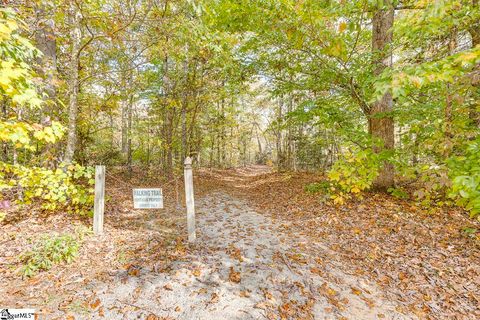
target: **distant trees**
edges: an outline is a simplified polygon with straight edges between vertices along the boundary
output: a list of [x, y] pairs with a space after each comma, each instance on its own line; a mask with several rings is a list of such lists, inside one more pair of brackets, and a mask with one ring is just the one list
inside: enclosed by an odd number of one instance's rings
[[[242, 57], [250, 68], [255, 68], [264, 77], [274, 99], [295, 95], [294, 106], [289, 110], [275, 106], [273, 129], [277, 143], [276, 159], [278, 168], [293, 169], [285, 159], [291, 152], [284, 149], [280, 141], [293, 132], [298, 132], [293, 136], [297, 141], [293, 158], [300, 169], [307, 158], [318, 157], [317, 168], [328, 171], [333, 184], [342, 191], [343, 196], [373, 187], [392, 192], [407, 182], [416, 186], [413, 196], [425, 204], [470, 201], [469, 210], [478, 205], [479, 184], [466, 178], [474, 170], [472, 166], [457, 171], [457, 160], [468, 157], [478, 138], [478, 94], [476, 76], [480, 59], [477, 35], [480, 12], [477, 1], [465, 0], [414, 2], [373, 1], [360, 0], [356, 1], [240, 1], [220, 1], [206, 7], [218, 28], [238, 34], [248, 34], [242, 43]], [[466, 192], [459, 197], [461, 188]]]
[[[279, 170], [319, 170], [325, 172], [342, 198], [373, 187], [391, 192], [407, 183], [415, 186], [412, 196], [426, 204], [460, 202], [469, 208], [480, 207], [477, 194], [480, 182], [467, 178], [476, 172], [474, 152], [479, 132], [479, 31], [480, 11], [478, 0], [425, 1], [420, 4], [409, 1], [313, 1], [155, 1], [151, 0], [103, 1], [44, 0], [33, 2], [18, 0], [10, 3], [31, 28], [17, 31], [24, 37], [35, 41], [43, 56], [32, 54], [24, 58], [35, 68], [28, 85], [39, 92], [35, 109], [20, 107], [16, 112], [17, 120], [49, 126], [54, 120], [66, 128], [65, 138], [50, 144], [39, 143], [34, 151], [21, 152], [15, 143], [3, 143], [2, 154], [6, 162], [24, 164], [33, 161], [54, 167], [62, 162], [87, 164], [102, 163], [127, 165], [130, 170], [136, 165], [160, 167], [166, 176], [174, 175], [187, 155], [194, 156], [200, 165], [222, 167], [274, 161]], [[11, 97], [6, 96], [2, 105], [3, 120], [8, 120], [14, 110]]]

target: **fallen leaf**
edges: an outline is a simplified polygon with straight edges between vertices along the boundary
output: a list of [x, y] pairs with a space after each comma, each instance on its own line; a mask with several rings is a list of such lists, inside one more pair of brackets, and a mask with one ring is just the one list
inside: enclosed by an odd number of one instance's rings
[[268, 303], [266, 302], [260, 302], [256, 304], [255, 303], [254, 308], [265, 310], [268, 309]]
[[290, 303], [286, 302], [288, 303], [285, 303], [279, 307], [279, 311], [282, 315], [283, 314], [287, 316], [291, 316], [294, 315], [295, 311], [292, 307]]
[[336, 291], [332, 288], [327, 285], [325, 289], [326, 289], [326, 293], [331, 296], [335, 296], [337, 293], [337, 291]]
[[270, 301], [275, 302], [275, 298], [274, 297], [270, 292], [266, 291], [264, 291], [264, 295], [266, 299]]
[[201, 271], [199, 269], [195, 269], [192, 273], [195, 277], [199, 277], [201, 275]]
[[229, 253], [230, 257], [239, 261], [239, 262], [243, 262], [243, 259], [242, 254], [240, 249], [236, 247], [232, 244], [228, 247], [227, 253]]
[[359, 289], [355, 287], [351, 287], [351, 290], [353, 294], [358, 295], [362, 294], [362, 291]]
[[243, 297], [247, 298], [251, 296], [250, 291], [246, 290], [243, 290], [239, 292], [239, 296], [242, 297]]
[[138, 268], [133, 267], [128, 270], [128, 275], [133, 276], [139, 276], [139, 274], [140, 272]]
[[320, 269], [316, 267], [313, 267], [309, 270], [314, 274], [318, 274], [316, 275], [322, 276], [323, 274], [323, 273]]
[[210, 304], [217, 303], [219, 301], [219, 297], [217, 293], [212, 293], [211, 296], [211, 298], [209, 302]]
[[241, 277], [240, 272], [235, 271], [233, 267], [230, 267], [229, 280], [234, 283], [240, 283], [241, 279]]
[[90, 308], [93, 309], [97, 309], [95, 308], [99, 307], [100, 303], [100, 300], [97, 298], [95, 301], [90, 304]]
[[375, 303], [371, 300], [367, 298], [362, 297], [362, 298], [365, 302], [369, 308], [373, 308], [375, 305]]

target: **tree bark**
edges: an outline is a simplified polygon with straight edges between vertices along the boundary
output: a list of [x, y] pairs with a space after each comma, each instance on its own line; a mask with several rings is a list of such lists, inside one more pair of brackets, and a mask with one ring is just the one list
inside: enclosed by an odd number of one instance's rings
[[[470, 34], [472, 39], [472, 46], [473, 48], [480, 44], [480, 22], [476, 21], [478, 22], [470, 28], [469, 31]], [[472, 0], [472, 4], [473, 8], [477, 10], [480, 9], [480, 1], [478, 0]]]
[[127, 122], [128, 116], [128, 100], [126, 101], [122, 101], [121, 104], [121, 150], [122, 154], [126, 157], [128, 150], [127, 142], [128, 138], [128, 120]]
[[284, 171], [285, 167], [285, 161], [284, 150], [282, 146], [283, 142], [282, 131], [280, 124], [283, 118], [283, 98], [280, 98], [278, 102], [277, 115], [277, 120], [278, 122], [276, 130], [276, 142], [277, 164], [277, 169], [280, 171]]
[[[472, 49], [480, 45], [480, 22], [478, 21], [468, 30], [471, 36], [472, 42]], [[469, 117], [473, 124], [480, 128], [480, 112], [477, 111], [476, 104], [473, 104], [469, 112]], [[473, 71], [472, 85], [476, 88], [480, 87], [480, 63], [476, 65]], [[472, 0], [472, 5], [475, 10], [480, 10], [480, 0]]]
[[[221, 103], [220, 114], [221, 112], [220, 135], [219, 148], [220, 152], [219, 163], [221, 168], [225, 168], [226, 166], [226, 123], [225, 102], [225, 96], [222, 96]], [[225, 80], [223, 80], [222, 83], [223, 90], [225, 90]]]
[[[445, 90], [446, 97], [445, 98], [445, 109], [444, 116], [445, 114], [444, 121], [445, 121], [444, 128], [445, 142], [444, 144], [445, 148], [443, 153], [445, 157], [449, 157], [451, 153], [453, 144], [452, 143], [452, 133], [453, 111], [453, 95], [450, 84], [447, 83]], [[449, 47], [450, 55], [454, 55], [457, 45], [457, 40], [456, 42], [457, 34], [456, 30], [453, 30], [450, 36]]]
[[[36, 47], [41, 51], [43, 55], [37, 59], [37, 69], [38, 74], [42, 75], [44, 79], [45, 92], [48, 98], [48, 102], [42, 106], [40, 117], [41, 124], [47, 126], [51, 124], [51, 119], [55, 106], [55, 100], [57, 93], [55, 82], [57, 75], [57, 45], [55, 33], [55, 22], [53, 18], [54, 12], [48, 11], [48, 8], [45, 4], [39, 3], [34, 5], [36, 19], [36, 23], [34, 31], [34, 38], [36, 43]], [[53, 167], [52, 158], [52, 152], [53, 146], [48, 144], [43, 147], [41, 154], [42, 163], [46, 167]], [[36, 153], [39, 154], [38, 147]]]
[[[385, 70], [392, 66], [392, 59], [391, 46], [393, 39], [393, 34], [392, 30], [394, 19], [394, 9], [391, 0], [385, 0], [382, 7], [379, 7], [374, 14], [372, 22], [372, 45], [373, 57], [374, 75], [378, 76]], [[374, 147], [374, 151], [377, 152], [394, 149], [394, 121], [391, 114], [393, 103], [391, 92], [388, 91], [377, 101], [372, 104], [369, 111], [369, 117], [368, 121], [369, 127], [369, 132], [373, 138], [381, 141], [381, 146]], [[374, 182], [374, 188], [382, 190], [386, 190], [390, 187], [394, 185], [394, 166], [389, 162], [384, 162], [378, 176]]]
[[[5, 121], [8, 119], [7, 106], [7, 100], [6, 96], [2, 94], [2, 104], [1, 102], [2, 108], [2, 120]], [[6, 142], [2, 142], [2, 159], [4, 162], [8, 162], [8, 145]]]
[[[133, 94], [129, 96], [128, 103], [127, 124], [127, 144], [126, 148], [127, 154], [127, 163], [129, 175], [130, 177], [132, 174], [132, 124], [133, 102]], [[129, 81], [130, 85], [131, 83], [131, 78]]]
[[69, 7], [69, 17], [72, 25], [70, 35], [72, 43], [71, 45], [70, 60], [70, 72], [68, 84], [70, 94], [69, 94], [68, 117], [68, 129], [67, 142], [64, 159], [65, 163], [71, 163], [73, 160], [75, 152], [77, 136], [76, 132], [77, 130], [78, 103], [79, 85], [79, 53], [81, 41], [81, 27], [80, 29], [81, 14], [76, 5], [75, 1], [70, 0]]
[[181, 135], [182, 135], [181, 139], [182, 143], [181, 152], [181, 163], [183, 163], [186, 156], [189, 156], [189, 150], [187, 142], [187, 112], [189, 101], [189, 72], [188, 49], [188, 43], [185, 47], [185, 60], [183, 61], [184, 83], [183, 94], [182, 98], [181, 121], [182, 128], [181, 129]]
[[46, 76], [45, 90], [51, 100], [56, 97], [56, 88], [53, 81], [56, 75], [57, 63], [57, 50], [56, 37], [54, 32], [55, 24], [54, 20], [50, 17], [52, 13], [46, 13], [45, 5], [41, 4], [37, 4], [35, 7], [35, 11], [37, 20], [37, 24], [35, 32], [35, 40], [37, 48], [44, 54], [38, 61], [41, 68], [39, 71], [42, 75]]
[[164, 146], [165, 150], [165, 154], [164, 171], [166, 176], [171, 177], [173, 176], [173, 132], [175, 128], [174, 124], [175, 114], [175, 107], [170, 105], [169, 100], [171, 94], [172, 87], [169, 76], [169, 64], [174, 62], [172, 61], [171, 63], [167, 54], [164, 59], [163, 73], [163, 82], [164, 94], [163, 103], [165, 115], [164, 129], [164, 137], [165, 141]]

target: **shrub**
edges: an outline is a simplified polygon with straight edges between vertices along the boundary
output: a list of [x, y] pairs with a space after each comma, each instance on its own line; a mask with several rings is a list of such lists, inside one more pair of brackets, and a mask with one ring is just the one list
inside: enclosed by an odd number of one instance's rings
[[94, 185], [94, 169], [90, 167], [84, 167], [77, 164], [65, 166], [65, 165], [53, 170], [37, 167], [26, 167], [18, 165], [12, 165], [0, 162], [0, 173], [5, 181], [7, 176], [10, 178], [6, 184], [0, 185], [0, 189], [19, 189], [21, 195], [17, 201], [18, 203], [29, 204], [34, 201], [42, 203], [42, 208], [49, 210], [53, 210], [61, 208], [80, 214], [86, 214], [91, 210], [94, 198], [92, 185]]
[[455, 200], [457, 204], [470, 211], [470, 216], [480, 218], [480, 138], [478, 138], [474, 141], [469, 143], [463, 156], [455, 156], [448, 159], [447, 164], [449, 168], [449, 176], [452, 182], [452, 186], [448, 195], [451, 199]]
[[87, 231], [79, 229], [73, 234], [53, 235], [46, 234], [41, 236], [39, 240], [34, 244], [31, 250], [26, 251], [20, 255], [20, 260], [24, 265], [21, 270], [22, 275], [29, 277], [34, 275], [41, 271], [46, 271], [52, 268], [53, 264], [66, 263], [71, 263], [77, 255], [81, 243]]
[[316, 183], [312, 183], [305, 186], [305, 190], [307, 193], [314, 194], [322, 192], [323, 193], [327, 193], [330, 191], [331, 185], [329, 181], [323, 181]]
[[354, 147], [347, 150], [343, 155], [343, 157], [336, 161], [331, 169], [328, 173], [328, 177], [332, 184], [332, 190], [335, 193], [331, 196], [335, 204], [341, 204], [344, 202], [344, 198], [348, 198], [350, 193], [358, 194], [362, 191], [369, 189], [372, 185], [375, 178], [378, 176], [380, 167], [385, 156], [380, 153], [376, 153], [371, 149], [364, 149], [362, 150], [356, 147]]
[[409, 199], [409, 195], [406, 191], [401, 188], [389, 188], [387, 191], [394, 197], [400, 199]]
[[416, 168], [419, 185], [413, 193], [414, 198], [419, 201], [421, 206], [428, 207], [435, 205], [441, 206], [450, 204], [448, 200], [444, 197], [451, 186], [451, 182], [448, 176], [448, 170], [445, 164], [434, 164], [432, 165], [421, 165]]

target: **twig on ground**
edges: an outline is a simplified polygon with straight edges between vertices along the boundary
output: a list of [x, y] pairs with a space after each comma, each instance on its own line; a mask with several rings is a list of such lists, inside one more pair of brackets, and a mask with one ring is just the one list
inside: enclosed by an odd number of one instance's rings
[[114, 299], [118, 302], [122, 304], [130, 306], [147, 312], [152, 314], [156, 314], [155, 313], [148, 309], [144, 307], [139, 306], [137, 305], [122, 301], [119, 299]]

